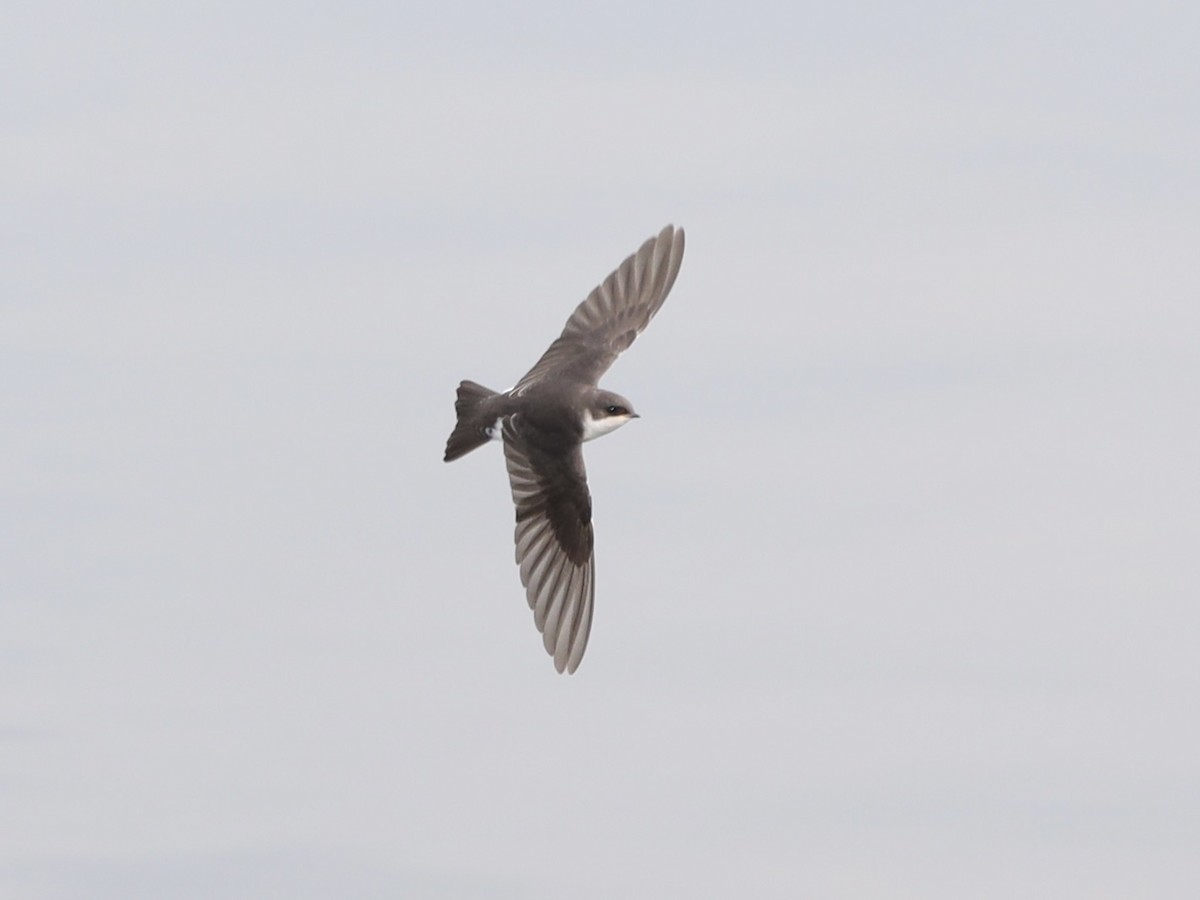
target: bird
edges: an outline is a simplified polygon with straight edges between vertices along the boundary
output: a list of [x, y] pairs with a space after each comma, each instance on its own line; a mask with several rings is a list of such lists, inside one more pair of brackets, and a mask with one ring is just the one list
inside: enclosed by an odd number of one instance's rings
[[639, 417], [628, 398], [597, 386], [600, 379], [657, 314], [674, 285], [681, 266], [685, 243], [683, 228], [667, 225], [610, 273], [572, 312], [562, 331], [536, 363], [510, 390], [498, 392], [464, 379], [456, 390], [456, 423], [446, 443], [444, 462], [453, 461], [493, 440], [501, 441], [515, 509], [515, 558], [535, 624], [558, 672], [574, 673], [583, 658], [591, 630], [596, 583], [592, 508], [581, 444], [611, 432]]

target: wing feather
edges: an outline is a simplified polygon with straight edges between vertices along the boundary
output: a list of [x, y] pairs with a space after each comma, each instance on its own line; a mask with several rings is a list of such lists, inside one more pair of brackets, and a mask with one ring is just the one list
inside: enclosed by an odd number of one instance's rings
[[533, 367], [514, 387], [513, 393], [520, 394], [531, 385], [548, 377], [565, 378], [595, 384], [622, 351], [628, 348], [658, 312], [673, 286], [681, 266], [684, 249], [684, 231], [669, 224], [657, 235], [647, 240], [582, 301], [569, 318], [562, 332]]
[[505, 420], [502, 433], [505, 456], [516, 511], [515, 556], [534, 620], [558, 671], [574, 672], [582, 659], [590, 633], [594, 595], [594, 557], [590, 502], [581, 450], [577, 443], [565, 453], [544, 451], [522, 435], [520, 413]]

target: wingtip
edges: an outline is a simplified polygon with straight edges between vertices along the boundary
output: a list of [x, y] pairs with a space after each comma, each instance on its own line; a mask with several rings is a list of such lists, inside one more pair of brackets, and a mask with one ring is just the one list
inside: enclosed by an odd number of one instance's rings
[[681, 264], [686, 242], [684, 228], [668, 223], [652, 241], [666, 248], [660, 251], [665, 259], [667, 271], [673, 273], [670, 277], [666, 289], [668, 293]]

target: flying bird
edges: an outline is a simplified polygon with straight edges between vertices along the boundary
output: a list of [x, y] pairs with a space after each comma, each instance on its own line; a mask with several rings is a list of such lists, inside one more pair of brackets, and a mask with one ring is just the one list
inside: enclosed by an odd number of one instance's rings
[[532, 368], [508, 391], [498, 393], [471, 381], [460, 382], [455, 407], [458, 421], [447, 442], [444, 460], [450, 462], [494, 439], [502, 441], [516, 514], [515, 555], [535, 623], [558, 672], [574, 673], [584, 655], [591, 627], [595, 589], [592, 511], [581, 444], [611, 432], [638, 416], [628, 398], [600, 388], [597, 383], [623, 350], [628, 348], [660, 309], [678, 276], [684, 250], [684, 230], [668, 225], [631, 255], [576, 307], [561, 333]]

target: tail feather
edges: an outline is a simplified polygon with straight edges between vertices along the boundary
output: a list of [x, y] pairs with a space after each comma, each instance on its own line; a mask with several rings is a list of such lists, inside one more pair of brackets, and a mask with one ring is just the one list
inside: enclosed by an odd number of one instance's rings
[[490, 440], [490, 435], [487, 430], [492, 424], [481, 408], [488, 399], [498, 395], [498, 393], [471, 381], [462, 381], [457, 390], [457, 398], [455, 404], [457, 423], [447, 442], [444, 458], [446, 462], [452, 461], [481, 446]]

